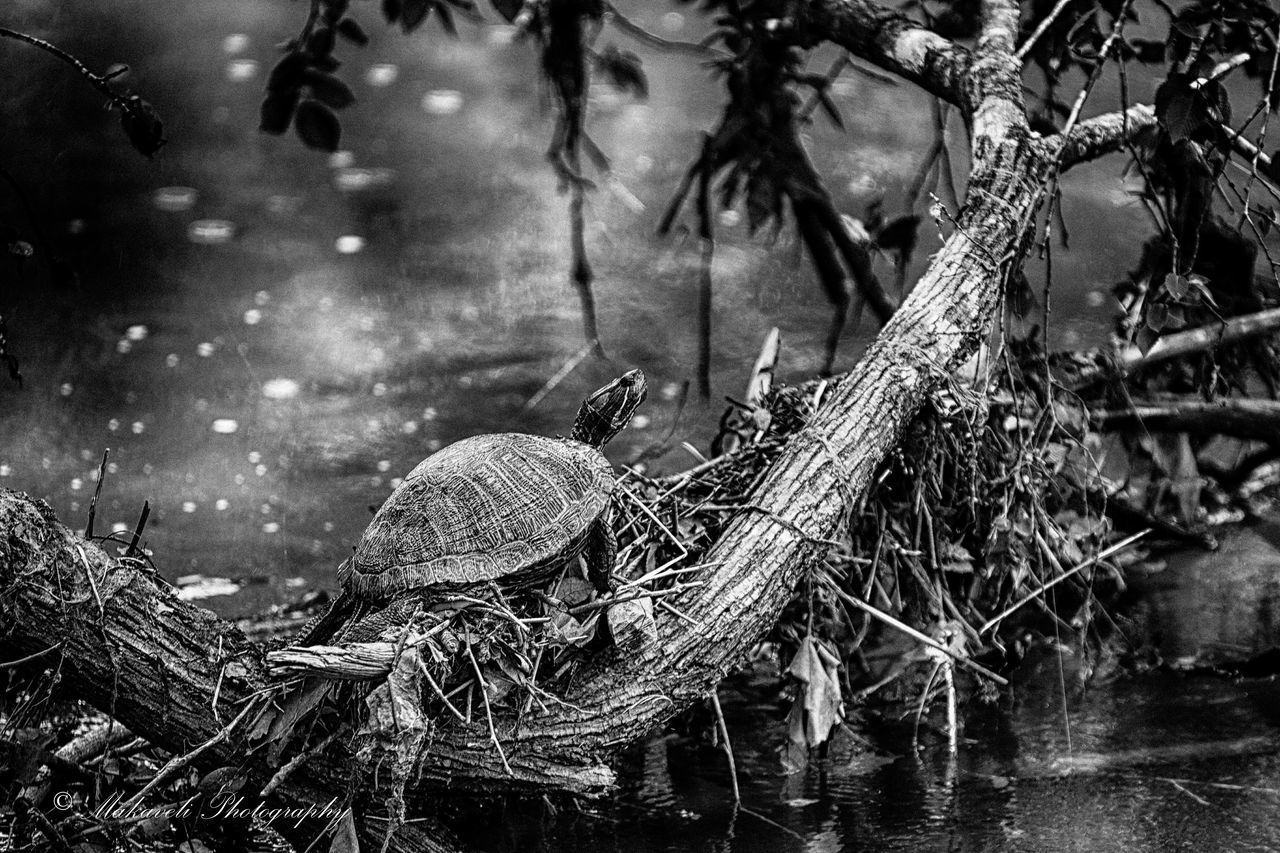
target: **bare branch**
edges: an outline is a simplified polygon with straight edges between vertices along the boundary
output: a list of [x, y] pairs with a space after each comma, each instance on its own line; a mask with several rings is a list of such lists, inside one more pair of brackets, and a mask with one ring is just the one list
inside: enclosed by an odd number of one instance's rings
[[1154, 130], [1158, 124], [1154, 109], [1151, 105], [1136, 105], [1124, 111], [1111, 112], [1080, 122], [1063, 137], [1057, 135], [1046, 140], [1051, 145], [1062, 144], [1061, 163], [1063, 170], [1080, 163], [1122, 150], [1129, 144], [1137, 141]]

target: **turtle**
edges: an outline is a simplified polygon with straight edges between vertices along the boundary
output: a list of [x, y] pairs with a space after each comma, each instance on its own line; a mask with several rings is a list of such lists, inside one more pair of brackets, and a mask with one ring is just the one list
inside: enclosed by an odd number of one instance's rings
[[327, 613], [305, 629], [297, 645], [321, 645], [340, 631], [342, 640], [371, 638], [410, 615], [430, 594], [491, 581], [507, 588], [528, 588], [548, 581], [575, 557], [582, 555], [592, 584], [603, 594], [613, 590], [611, 575], [617, 550], [610, 501], [617, 482], [601, 448], [626, 426], [648, 393], [644, 372], [635, 368], [590, 394], [581, 405], [568, 439], [516, 433], [485, 434], [462, 439], [427, 457], [396, 487], [363, 534], [353, 555], [337, 569], [342, 591]]

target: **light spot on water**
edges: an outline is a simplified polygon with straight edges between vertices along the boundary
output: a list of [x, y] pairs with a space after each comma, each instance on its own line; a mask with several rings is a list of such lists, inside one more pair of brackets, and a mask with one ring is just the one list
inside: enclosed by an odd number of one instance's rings
[[335, 249], [342, 254], [356, 254], [363, 250], [366, 244], [365, 238], [357, 235], [344, 235], [339, 237], [335, 241]]
[[235, 485], [243, 486], [247, 478], [242, 474], [236, 474], [234, 478]]
[[65, 397], [69, 396], [74, 392], [74, 388], [71, 382], [64, 382], [60, 387], [60, 394]]
[[110, 474], [116, 474], [119, 470], [119, 465], [115, 462], [110, 462], [107, 466], [106, 471]]
[[633, 428], [640, 429], [645, 429], [650, 425], [651, 421], [649, 416], [642, 414], [637, 414], [632, 419], [630, 424]]
[[224, 434], [233, 434], [238, 431], [239, 427], [238, 420], [231, 418], [218, 418], [213, 421], [212, 425], [212, 429], [215, 433]]
[[224, 106], [218, 106], [213, 110], [211, 118], [215, 124], [225, 124], [230, 117], [230, 111], [228, 107]]
[[653, 158], [647, 155], [639, 155], [635, 158], [634, 165], [635, 171], [639, 174], [645, 174], [653, 168], [654, 164]]
[[182, 505], [182, 512], [189, 514], [196, 512], [197, 508], [197, 504], [193, 501], [185, 501]]
[[235, 224], [227, 220], [207, 219], [193, 221], [188, 228], [188, 239], [194, 243], [204, 245], [215, 245], [227, 243], [235, 236]]
[[114, 432], [119, 429], [120, 423], [118, 419], [113, 418], [108, 421], [107, 427], [109, 431]]
[[1104, 291], [1095, 289], [1090, 291], [1086, 294], [1086, 299], [1087, 303], [1090, 307], [1097, 308], [1103, 306], [1107, 299], [1107, 295]]
[[86, 222], [82, 219], [76, 218], [68, 221], [67, 226], [68, 233], [75, 235], [80, 235], [86, 230]]
[[486, 40], [490, 45], [499, 47], [510, 45], [515, 39], [518, 33], [517, 27], [509, 25], [494, 25], [487, 28]]
[[379, 382], [374, 385], [372, 390], [373, 396], [378, 397], [385, 396], [387, 392], [387, 386], [383, 382]]
[[395, 174], [394, 170], [387, 168], [343, 168], [333, 171], [333, 182], [336, 189], [345, 192], [355, 192], [391, 184]]
[[375, 326], [375, 322], [373, 318], [368, 316], [365, 316], [360, 318], [359, 324], [362, 331], [368, 332], [374, 330]]
[[301, 577], [291, 577], [285, 579], [284, 582], [285, 587], [291, 589], [295, 589], [303, 587], [307, 585], [306, 579]]
[[271, 296], [270, 292], [266, 290], [258, 290], [255, 294], [254, 298], [255, 304], [261, 307], [269, 303]]
[[371, 487], [377, 488], [383, 485], [383, 477], [374, 476], [369, 478], [369, 483]]
[[150, 477], [153, 473], [154, 469], [151, 463], [146, 463], [143, 467], [143, 475]]
[[729, 209], [721, 211], [718, 217], [719, 223], [724, 227], [733, 227], [739, 224], [741, 220], [741, 214], [736, 210]]
[[427, 450], [433, 453], [439, 450], [443, 443], [438, 439], [431, 439], [426, 444]]
[[282, 216], [294, 214], [301, 206], [302, 200], [297, 197], [281, 195], [271, 195], [266, 201], [266, 208], [269, 214]]
[[271, 510], [271, 505], [268, 503], [264, 503], [260, 505], [260, 513], [264, 515], [270, 514]]
[[274, 521], [263, 523], [262, 529], [265, 534], [274, 534], [280, 531], [281, 527], [280, 523]]
[[419, 424], [416, 421], [410, 420], [403, 423], [401, 428], [402, 434], [411, 435], [417, 432], [419, 428]]
[[215, 503], [215, 509], [218, 511], [226, 511], [230, 505], [228, 500], [224, 498], [218, 498]]
[[247, 457], [250, 464], [258, 464], [262, 458], [261, 453], [255, 450], [250, 452]]
[[136, 324], [128, 327], [125, 334], [126, 339], [135, 342], [139, 342], [145, 339], [149, 333], [148, 326], [141, 324]]
[[423, 409], [422, 414], [422, 419], [429, 422], [437, 419], [438, 413], [435, 407], [428, 406]]
[[324, 532], [332, 532], [335, 528], [334, 523], [330, 521], [326, 521], [323, 525]]
[[1075, 347], [1081, 342], [1081, 336], [1079, 332], [1075, 330], [1068, 330], [1063, 335], [1063, 344], [1069, 347]]
[[228, 54], [235, 54], [243, 52], [248, 49], [250, 42], [249, 36], [241, 33], [226, 35], [222, 43], [222, 50]]
[[461, 110], [464, 100], [462, 94], [455, 90], [440, 89], [430, 91], [422, 98], [422, 107], [428, 114], [441, 116], [454, 114]]
[[0, 477], [6, 477], [11, 476], [12, 472], [12, 467], [7, 463], [5, 464], [0, 464]]
[[678, 398], [681, 392], [682, 384], [675, 382], [668, 382], [661, 387], [660, 396], [665, 400], [674, 400]]
[[368, 85], [375, 87], [385, 87], [395, 83], [399, 75], [398, 65], [387, 63], [379, 63], [370, 66], [366, 71], [365, 80]]
[[332, 309], [334, 302], [331, 297], [326, 296], [321, 298], [319, 301], [318, 306], [321, 311], [327, 311]]
[[250, 59], [236, 59], [229, 62], [226, 67], [226, 76], [229, 81], [234, 82], [245, 82], [254, 79], [257, 75], [259, 66], [257, 61]]
[[255, 474], [260, 477], [264, 476], [267, 472], [267, 467], [263, 464], [257, 464], [254, 469]]
[[198, 356], [206, 358], [212, 356], [215, 350], [215, 345], [210, 342], [202, 342], [197, 345], [196, 349]]
[[176, 353], [171, 353], [166, 356], [165, 363], [167, 367], [174, 368], [179, 365], [180, 359]]
[[133, 348], [132, 342], [123, 338], [117, 341], [116, 351], [121, 354], [128, 354]]
[[123, 533], [128, 531], [128, 525], [123, 522], [114, 522], [111, 526], [112, 533]]
[[145, 424], [140, 421], [136, 421], [131, 424], [131, 430], [133, 434], [138, 435], [142, 434], [145, 429]]
[[247, 325], [256, 325], [261, 322], [262, 317], [262, 313], [259, 309], [253, 308], [245, 311], [243, 317], [243, 322]]
[[338, 150], [329, 155], [328, 162], [329, 169], [339, 169], [348, 168], [354, 165], [355, 159], [354, 153], [348, 150]]
[[300, 390], [299, 383], [292, 379], [284, 377], [278, 377], [267, 381], [263, 386], [262, 392], [264, 397], [275, 400], [289, 400], [297, 396]]
[[179, 212], [191, 209], [195, 204], [198, 197], [198, 192], [195, 188], [180, 186], [171, 186], [157, 189], [153, 196], [153, 204], [157, 209], [168, 212]]
[[379, 472], [386, 472], [390, 470], [391, 466], [391, 461], [383, 459], [379, 461], [376, 467]]
[[663, 15], [661, 19], [661, 24], [664, 29], [669, 32], [677, 32], [683, 29], [685, 25], [685, 19], [683, 15], [677, 12], [670, 12]]
[[78, 491], [83, 488], [84, 482], [82, 479], [77, 477], [78, 478], [73, 478], [70, 482], [70, 489], [73, 491]]

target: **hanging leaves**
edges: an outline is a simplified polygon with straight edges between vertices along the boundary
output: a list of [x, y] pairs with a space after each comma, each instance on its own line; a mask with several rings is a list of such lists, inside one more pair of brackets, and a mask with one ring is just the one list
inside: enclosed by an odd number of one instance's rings
[[303, 79], [312, 96], [334, 109], [341, 109], [351, 105], [355, 100], [354, 93], [346, 84], [333, 75], [312, 69], [307, 69], [303, 75]]
[[309, 99], [301, 101], [297, 108], [295, 126], [299, 137], [309, 148], [330, 152], [337, 150], [341, 137], [341, 127], [338, 117], [329, 108], [319, 101]]
[[273, 92], [268, 94], [261, 104], [259, 129], [263, 132], [274, 135], [280, 135], [286, 132], [292, 121], [293, 115], [300, 98], [300, 89], [293, 89], [286, 92]]
[[514, 23], [524, 7], [524, 0], [491, 0], [493, 8], [509, 23]]
[[838, 672], [839, 659], [836, 653], [811, 636], [806, 636], [801, 642], [786, 673], [797, 682], [797, 693], [788, 720], [788, 739], [783, 759], [784, 767], [789, 774], [803, 768], [809, 750], [826, 742], [835, 726], [839, 724], [843, 716], [841, 691]]
[[119, 102], [122, 126], [132, 146], [140, 153], [149, 158], [153, 157], [167, 142], [164, 136], [163, 123], [151, 104], [136, 95], [131, 95]]

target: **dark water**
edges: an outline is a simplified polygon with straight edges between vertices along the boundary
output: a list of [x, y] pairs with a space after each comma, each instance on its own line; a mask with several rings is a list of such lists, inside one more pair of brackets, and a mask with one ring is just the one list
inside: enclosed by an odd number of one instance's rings
[[[583, 346], [578, 300], [567, 282], [568, 219], [542, 155], [550, 130], [528, 45], [512, 44], [506, 27], [468, 27], [458, 42], [433, 29], [409, 39], [376, 24], [376, 4], [353, 4], [375, 39], [369, 48], [342, 51], [359, 103], [344, 113], [343, 153], [333, 159], [257, 132], [257, 105], [277, 44], [300, 28], [303, 5], [284, 1], [43, 3], [19, 0], [2, 21], [54, 39], [100, 71], [122, 61], [134, 69], [124, 81], [156, 103], [172, 143], [150, 164], [129, 149], [98, 95], [52, 59], [5, 40], [0, 96], [6, 119], [0, 160], [27, 198], [0, 191], [5, 219], [29, 228], [28, 204], [50, 244], [79, 270], [78, 284], [50, 285], [41, 267], [1, 291], [27, 387], [0, 384], [0, 484], [47, 498], [67, 522], [82, 525], [103, 447], [112, 448], [97, 530], [131, 529], [145, 498], [153, 507], [146, 538], [165, 576], [203, 575], [256, 582], [206, 603], [225, 614], [241, 613], [324, 584], [401, 474], [441, 444], [485, 431], [565, 432], [583, 394], [626, 367], [643, 366], [654, 390], [637, 423], [608, 448], [623, 462], [668, 431], [695, 356], [696, 251], [685, 241], [652, 236], [668, 194], [718, 112], [717, 84], [684, 60], [645, 52], [654, 99], [641, 104], [601, 91], [592, 106], [592, 133], [613, 159], [619, 185], [593, 193], [586, 212], [606, 364], [587, 359], [533, 409], [526, 404]], [[562, 813], [542, 836], [535, 813], [506, 815], [476, 841], [500, 849], [723, 850], [965, 849], [1063, 850], [1266, 849], [1278, 847], [1276, 758], [1268, 747], [1232, 757], [1147, 761], [1145, 748], [1273, 735], [1275, 694], [1271, 686], [1157, 679], [1105, 686], [1071, 707], [1068, 728], [1055, 690], [1030, 691], [1013, 710], [976, 712], [958, 758], [881, 743], [876, 761], [840, 744], [825, 764], [798, 777], [780, 778], [766, 710], [727, 699], [749, 813], [732, 813], [721, 754], [679, 742], [656, 741], [635, 755], [622, 798], [576, 818]], [[783, 329], [783, 375], [805, 378], [818, 366], [827, 308], [791, 236], [772, 245], [723, 218], [715, 271], [714, 393], [737, 394], [760, 341], [772, 325]], [[915, 92], [850, 75], [834, 92], [849, 109], [849, 133], [814, 125], [814, 153], [843, 208], [857, 214], [881, 190], [894, 214], [930, 140], [929, 104]], [[1056, 253], [1055, 338], [1072, 345], [1098, 336], [1105, 288], [1132, 260], [1141, 227], [1112, 165], [1074, 173], [1065, 191], [1073, 248]], [[687, 6], [627, 3], [636, 19], [671, 37], [696, 38], [702, 26]], [[675, 437], [705, 448], [720, 407], [690, 406]], [[865, 338], [849, 336], [841, 360], [850, 364]], [[925, 229], [917, 267], [937, 244]], [[678, 449], [660, 463], [673, 468], [691, 459]], [[1083, 755], [1065, 776], [1056, 760]], [[1174, 606], [1192, 622], [1197, 604]]]

